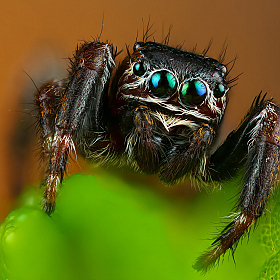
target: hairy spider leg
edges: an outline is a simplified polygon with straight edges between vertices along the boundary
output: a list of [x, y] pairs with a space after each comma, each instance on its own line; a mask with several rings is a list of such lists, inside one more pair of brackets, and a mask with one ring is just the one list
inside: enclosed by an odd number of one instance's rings
[[245, 174], [243, 180], [243, 187], [238, 200], [235, 210], [235, 217], [223, 230], [218, 237], [212, 244], [208, 251], [203, 254], [198, 259], [194, 267], [198, 270], [205, 272], [214, 265], [221, 255], [229, 249], [235, 250], [237, 244], [241, 237], [249, 231], [251, 225], [255, 223], [262, 214], [273, 189], [279, 169], [280, 145], [280, 119], [279, 121], [280, 108], [271, 102], [261, 100], [259, 103], [260, 95], [237, 130], [232, 132], [223, 144], [213, 155], [211, 159], [213, 179], [220, 180], [229, 179], [235, 175], [240, 165], [245, 164]]
[[[62, 93], [61, 83], [59, 82], [52, 81], [39, 88], [35, 97], [35, 103], [37, 107], [38, 123], [38, 127], [40, 134], [40, 142], [41, 146], [40, 147], [42, 151], [41, 153], [42, 157], [48, 156], [51, 151], [52, 142], [54, 131], [54, 123]], [[41, 159], [44, 160], [44, 158]]]
[[86, 134], [95, 131], [101, 130], [103, 125], [99, 113], [102, 107], [104, 92], [108, 92], [108, 86], [112, 70], [115, 65], [112, 45], [98, 42], [94, 42], [88, 43], [86, 42], [78, 48], [71, 62], [72, 67], [69, 72], [70, 76], [69, 81], [66, 85], [55, 118], [53, 128], [53, 136], [51, 144], [51, 150], [49, 158], [49, 168], [47, 172], [45, 197], [44, 195], [43, 208], [49, 215], [54, 211], [57, 189], [63, 178], [65, 171], [69, 154], [76, 149], [75, 143], [79, 144], [80, 140], [84, 138]]

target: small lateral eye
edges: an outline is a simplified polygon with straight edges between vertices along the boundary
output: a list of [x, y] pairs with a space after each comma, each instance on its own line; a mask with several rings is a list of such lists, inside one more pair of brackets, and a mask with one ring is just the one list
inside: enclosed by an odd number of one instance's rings
[[140, 76], [144, 75], [145, 71], [146, 73], [146, 68], [143, 62], [142, 61], [140, 62], [136, 62], [133, 67], [133, 71], [135, 75]]
[[218, 83], [215, 87], [214, 92], [214, 96], [217, 98], [222, 98], [220, 97], [224, 96], [225, 92], [226, 92], [225, 87], [221, 82], [219, 85]]
[[190, 80], [186, 82], [185, 82], [182, 87], [180, 93], [180, 100], [183, 105], [200, 105], [205, 99], [207, 94], [207, 90], [206, 86], [202, 81], [198, 80]]
[[166, 70], [162, 70], [156, 72], [151, 76], [149, 84], [152, 95], [158, 98], [166, 98], [170, 97], [176, 92], [177, 88], [177, 81], [174, 75], [170, 72]]

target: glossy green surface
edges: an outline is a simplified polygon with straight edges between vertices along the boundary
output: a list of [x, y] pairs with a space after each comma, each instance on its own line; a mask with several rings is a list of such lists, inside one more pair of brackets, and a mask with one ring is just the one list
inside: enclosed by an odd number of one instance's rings
[[197, 256], [208, 247], [222, 221], [228, 220], [220, 218], [228, 215], [234, 203], [233, 197], [238, 189], [236, 180], [231, 185], [223, 186], [222, 190], [209, 193], [202, 191], [190, 201], [172, 199], [142, 185], [136, 183], [132, 186], [118, 178], [105, 172], [96, 178], [92, 176], [76, 175], [66, 180], [58, 196], [56, 211], [49, 217], [39, 209], [40, 194], [38, 190], [30, 190], [21, 197], [21, 208], [11, 213], [1, 227], [0, 270], [1, 279], [55, 280], [68, 279], [132, 280], [167, 279], [177, 280], [192, 279], [257, 279], [268, 254], [263, 249], [260, 241], [262, 225], [251, 233], [249, 244], [246, 237], [238, 247], [235, 254], [235, 265], [229, 253], [219, 265], [203, 277], [192, 268]]

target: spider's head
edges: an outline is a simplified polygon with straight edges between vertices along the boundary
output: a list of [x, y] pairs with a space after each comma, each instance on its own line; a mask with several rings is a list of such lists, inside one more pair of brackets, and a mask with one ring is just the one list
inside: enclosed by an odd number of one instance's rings
[[226, 94], [227, 90], [226, 73], [226, 67], [214, 59], [190, 52], [153, 42], [137, 42], [134, 46], [134, 51], [130, 57], [126, 58], [121, 67], [121, 74], [118, 80], [117, 100], [135, 101], [150, 108], [154, 114], [163, 116], [187, 120], [191, 120], [197, 123], [214, 123], [218, 124], [223, 116], [226, 105]]

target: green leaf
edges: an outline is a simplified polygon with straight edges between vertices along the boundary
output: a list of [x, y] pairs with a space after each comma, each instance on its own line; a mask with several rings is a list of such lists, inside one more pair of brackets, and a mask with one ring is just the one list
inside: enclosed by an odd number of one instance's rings
[[266, 253], [266, 259], [258, 279], [263, 280], [280, 279], [280, 201], [280, 197], [279, 193], [272, 196], [271, 200], [271, 204], [269, 208], [268, 208], [266, 212], [266, 216], [262, 220], [263, 222], [261, 226], [262, 230], [261, 237], [261, 243]]
[[0, 228], [0, 279], [19, 280], [44, 280], [83, 279], [106, 280], [153, 280], [216, 279], [257, 279], [263, 262], [263, 254], [258, 238], [260, 230], [252, 232], [249, 243], [245, 242], [237, 247], [234, 263], [229, 252], [219, 266], [203, 277], [192, 268], [197, 257], [211, 244], [211, 240], [221, 228], [221, 222], [227, 220], [219, 217], [228, 216], [234, 204], [233, 198], [237, 192], [238, 180], [224, 186], [222, 190], [209, 193], [202, 191], [188, 198], [184, 198], [168, 196], [168, 191], [160, 192], [141, 183], [127, 183], [115, 175], [102, 171], [97, 177], [81, 175], [76, 175], [65, 180], [58, 195], [56, 209], [51, 218], [42, 211], [40, 205], [42, 190], [30, 189], [19, 198], [19, 209], [12, 212]]

